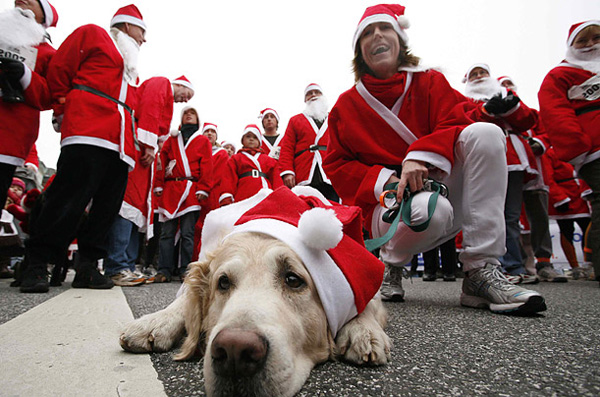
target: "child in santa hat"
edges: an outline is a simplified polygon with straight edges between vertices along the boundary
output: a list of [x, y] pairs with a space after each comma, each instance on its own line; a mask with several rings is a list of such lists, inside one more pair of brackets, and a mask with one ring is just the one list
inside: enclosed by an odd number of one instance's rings
[[235, 154], [231, 157], [227, 163], [227, 169], [224, 174], [221, 193], [219, 200], [219, 205], [223, 206], [251, 197], [261, 189], [265, 188], [274, 189], [284, 185], [280, 175], [279, 166], [277, 161], [263, 153], [261, 149], [261, 145], [262, 137], [259, 129], [255, 124], [251, 124], [245, 127], [241, 140], [242, 148]]

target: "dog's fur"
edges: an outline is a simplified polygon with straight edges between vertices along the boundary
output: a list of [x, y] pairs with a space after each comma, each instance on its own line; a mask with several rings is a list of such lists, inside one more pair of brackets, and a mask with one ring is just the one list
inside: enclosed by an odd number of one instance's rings
[[338, 333], [334, 342], [313, 281], [299, 257], [285, 244], [271, 237], [256, 233], [239, 233], [228, 238], [203, 262], [190, 264], [184, 292], [166, 309], [143, 317], [126, 326], [119, 340], [123, 349], [133, 352], [168, 351], [188, 333], [175, 360], [184, 360], [192, 357], [199, 347], [204, 351], [204, 372], [206, 393], [212, 396], [291, 396], [299, 391], [315, 364], [340, 357], [352, 363], [376, 365], [387, 363], [390, 358], [391, 341], [384, 331], [387, 314], [380, 300], [372, 300], [363, 312], [345, 325]]

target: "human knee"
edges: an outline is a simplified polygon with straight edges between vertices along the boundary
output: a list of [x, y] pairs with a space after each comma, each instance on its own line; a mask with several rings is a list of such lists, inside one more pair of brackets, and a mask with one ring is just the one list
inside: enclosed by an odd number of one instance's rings
[[[453, 207], [448, 199], [440, 195], [437, 200], [436, 206], [430, 219], [427, 229], [435, 234], [444, 235], [452, 228], [454, 217]], [[411, 215], [411, 225], [419, 225], [427, 221], [430, 215], [429, 212], [429, 200], [433, 193], [425, 192], [414, 196], [412, 204]]]
[[466, 127], [461, 133], [459, 137], [460, 141], [464, 142], [465, 146], [475, 148], [479, 153], [487, 155], [497, 155], [500, 153], [505, 157], [506, 147], [506, 138], [502, 129], [494, 124], [482, 122], [477, 122]]

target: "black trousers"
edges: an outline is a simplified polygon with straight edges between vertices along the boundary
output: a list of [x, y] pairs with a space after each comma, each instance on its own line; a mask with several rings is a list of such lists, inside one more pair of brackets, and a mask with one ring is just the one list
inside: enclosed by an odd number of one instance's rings
[[[57, 172], [54, 180], [44, 194], [44, 199], [39, 204], [30, 237], [26, 242], [26, 255], [31, 256], [32, 262], [57, 263], [61, 260], [70, 243], [77, 237], [80, 256], [88, 260], [95, 260], [106, 257], [108, 232], [121, 206], [127, 183], [128, 167], [120, 158], [118, 152], [99, 147], [82, 144], [63, 146], [57, 165]], [[88, 215], [84, 217], [86, 207], [91, 203]]]
[[15, 165], [8, 164], [4, 163], [0, 163], [0, 201], [1, 205], [0, 208], [4, 208], [7, 198], [7, 193], [12, 183], [12, 181], [16, 167]]

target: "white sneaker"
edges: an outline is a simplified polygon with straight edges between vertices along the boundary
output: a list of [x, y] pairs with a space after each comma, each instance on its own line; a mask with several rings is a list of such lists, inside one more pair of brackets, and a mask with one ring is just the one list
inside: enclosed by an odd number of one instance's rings
[[463, 281], [461, 298], [460, 299], [461, 305], [476, 308], [489, 308], [492, 312], [505, 314], [530, 315], [546, 310], [544, 298], [537, 292], [533, 291], [514, 285], [508, 281], [501, 271], [499, 265], [488, 264], [482, 268], [472, 271], [465, 277]]
[[386, 264], [385, 269], [383, 282], [380, 288], [380, 292], [383, 301], [403, 302], [405, 293], [402, 287], [402, 279], [405, 271], [403, 266], [394, 266]]
[[135, 274], [131, 270], [127, 269], [120, 272], [110, 277], [114, 284], [121, 287], [134, 286], [140, 285], [145, 283], [145, 279]]

